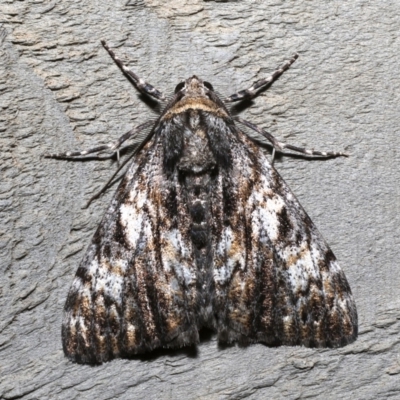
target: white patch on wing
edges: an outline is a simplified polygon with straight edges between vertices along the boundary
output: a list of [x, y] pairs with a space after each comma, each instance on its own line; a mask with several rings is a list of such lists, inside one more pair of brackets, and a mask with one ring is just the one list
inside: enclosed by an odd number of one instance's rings
[[125, 227], [126, 238], [132, 248], [136, 248], [138, 240], [142, 232], [143, 214], [142, 212], [137, 213], [137, 210], [141, 210], [141, 208], [132, 206], [131, 204], [121, 204], [120, 213], [120, 220], [121, 224]]
[[99, 264], [96, 259], [92, 259], [92, 260], [90, 264], [88, 269], [88, 273], [92, 278], [96, 276], [97, 271], [99, 268]]
[[173, 229], [169, 231], [163, 231], [162, 234], [163, 251], [161, 253], [164, 270], [169, 273], [171, 270], [175, 271], [176, 275], [188, 285], [192, 284], [195, 278], [196, 278], [194, 270], [189, 263], [191, 259], [190, 249], [187, 248], [182, 238], [181, 232], [177, 229]]
[[75, 280], [74, 278], [72, 286], [70, 290], [75, 292], [76, 293], [80, 292], [83, 285], [82, 279], [79, 277], [75, 277]]
[[330, 266], [329, 264], [330, 275], [334, 274], [334, 273], [336, 274], [341, 272], [341, 269], [338, 264], [337, 261], [331, 261]]
[[107, 278], [104, 282], [104, 294], [109, 297], [119, 305], [121, 305], [122, 295], [122, 291], [124, 283], [124, 281], [123, 277], [115, 274], [109, 274]]
[[[303, 246], [307, 246], [305, 243], [300, 250], [301, 255], [295, 262], [290, 265], [287, 271], [288, 276], [291, 287], [294, 292], [303, 291], [307, 289], [310, 278], [319, 279], [316, 272], [317, 272], [315, 268], [312, 260], [310, 250]], [[296, 257], [297, 253], [293, 256]], [[285, 259], [288, 260], [288, 258]]]
[[270, 240], [274, 243], [278, 239], [279, 231], [279, 223], [278, 216], [281, 211], [285, 206], [285, 204], [283, 200], [280, 196], [276, 195], [271, 198], [263, 199], [263, 192], [259, 193], [253, 191], [254, 202], [257, 206], [255, 209], [254, 213], [258, 214], [259, 224], [265, 229]]
[[240, 268], [244, 270], [245, 264], [244, 252], [238, 251], [243, 249], [240, 242], [236, 244], [235, 241], [241, 241], [241, 236], [239, 233], [235, 234], [230, 226], [228, 226], [223, 230], [220, 241], [216, 250], [216, 258], [223, 262], [223, 265], [214, 265], [214, 280], [219, 284], [223, 284], [232, 277], [232, 273], [235, 266], [239, 264]]

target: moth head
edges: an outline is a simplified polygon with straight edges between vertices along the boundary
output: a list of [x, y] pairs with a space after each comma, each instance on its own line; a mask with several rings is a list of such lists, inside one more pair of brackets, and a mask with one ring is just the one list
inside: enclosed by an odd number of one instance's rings
[[199, 77], [195, 76], [195, 75], [181, 82], [176, 86], [175, 90], [175, 94], [179, 94], [182, 97], [209, 97], [209, 92], [213, 92], [213, 88], [211, 84], [198, 78]]

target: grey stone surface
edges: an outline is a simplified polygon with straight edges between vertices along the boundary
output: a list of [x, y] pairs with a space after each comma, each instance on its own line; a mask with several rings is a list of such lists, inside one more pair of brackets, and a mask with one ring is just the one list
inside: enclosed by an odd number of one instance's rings
[[[399, 140], [399, 55], [400, 5], [398, 1], [306, 1], [288, 2], [276, 0], [223, 2], [194, 0], [168, 2], [159, 0], [3, 1], [0, 6], [1, 35], [0, 74], [0, 214], [1, 255], [0, 312], [0, 397], [6, 399], [264, 399], [268, 398], [375, 399], [400, 398], [400, 277], [398, 259], [400, 237]], [[341, 349], [316, 350], [297, 347], [270, 348], [262, 345], [219, 349], [214, 336], [204, 338], [196, 352], [160, 352], [132, 360], [116, 360], [98, 367], [71, 364], [62, 354], [60, 331], [63, 304], [78, 264], [115, 188], [86, 209], [81, 209], [117, 167], [114, 161], [70, 162], [40, 159], [41, 153], [86, 148], [115, 139], [130, 128], [155, 116], [101, 47], [99, 39], [106, 39], [137, 73], [165, 92], [172, 91], [179, 80], [195, 73], [226, 95], [264, 76], [297, 50], [301, 57], [285, 75], [240, 115], [269, 129], [277, 137], [291, 143], [326, 150], [348, 150], [352, 157], [321, 161], [284, 157], [277, 159], [276, 167], [292, 188], [333, 249], [348, 277], [359, 309], [360, 337], [355, 343]]]

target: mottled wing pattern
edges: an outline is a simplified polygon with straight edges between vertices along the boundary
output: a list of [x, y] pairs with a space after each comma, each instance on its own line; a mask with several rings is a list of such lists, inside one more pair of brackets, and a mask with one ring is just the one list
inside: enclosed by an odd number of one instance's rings
[[198, 341], [198, 334], [194, 320], [195, 305], [198, 301], [195, 287], [196, 267], [192, 257], [192, 244], [182, 237], [181, 232], [187, 232], [189, 223], [180, 192], [179, 185], [174, 177], [166, 178], [163, 172], [163, 143], [157, 133], [136, 158], [123, 179], [112, 202], [99, 227], [78, 270], [66, 303], [62, 331], [64, 351], [70, 359], [78, 362], [99, 363], [115, 357], [135, 354], [161, 347], [173, 347]]
[[230, 133], [232, 168], [221, 177], [220, 199], [214, 198], [215, 210], [220, 200], [224, 205], [224, 218], [215, 219], [214, 271], [215, 287], [215, 307], [218, 312], [218, 325], [219, 339], [226, 342], [239, 341], [243, 343], [260, 342], [271, 344], [303, 345], [313, 347], [330, 347], [341, 346], [354, 341], [357, 336], [357, 313], [349, 285], [332, 252], [302, 207], [263, 153], [240, 131]]
[[220, 342], [283, 344], [328, 347], [340, 346], [354, 341], [357, 335], [357, 313], [349, 285], [332, 252], [302, 207], [260, 149], [239, 130], [223, 104], [212, 91], [211, 86], [192, 76], [182, 87], [178, 85], [175, 96], [155, 125], [150, 139], [136, 156], [124, 177], [110, 206], [100, 225], [78, 270], [66, 303], [62, 331], [64, 352], [72, 361], [98, 363], [120, 356], [129, 356], [162, 347], [179, 347], [199, 342], [199, 329], [205, 326], [217, 331]]

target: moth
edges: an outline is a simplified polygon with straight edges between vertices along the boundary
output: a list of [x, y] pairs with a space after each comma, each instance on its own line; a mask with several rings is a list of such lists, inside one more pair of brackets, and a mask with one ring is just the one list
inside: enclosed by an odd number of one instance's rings
[[270, 141], [274, 150], [283, 152], [287, 149], [304, 154], [331, 157], [347, 155], [343, 153], [312, 151], [280, 142], [263, 129], [231, 113], [228, 108], [229, 103], [253, 98], [283, 73], [298, 58], [297, 54], [269, 76], [256, 82], [249, 88], [221, 100], [210, 83], [193, 76], [179, 83], [168, 102], [160, 91], [140, 78], [124, 64], [106, 44], [101, 42], [115, 62], [141, 93], [166, 105], [155, 122], [148, 122], [123, 135], [117, 142], [85, 151], [46, 155], [53, 158], [73, 158], [107, 150], [118, 151], [125, 142], [151, 126], [148, 135], [128, 159], [130, 163], [78, 269], [66, 302], [62, 327], [63, 350], [69, 359], [83, 363], [101, 363], [117, 357], [126, 357], [160, 348], [177, 348], [199, 343], [199, 329], [206, 327], [214, 330], [220, 343], [239, 343], [244, 345], [259, 342], [269, 345], [302, 345], [310, 347], [338, 347], [353, 342], [357, 336], [357, 313], [350, 287], [331, 250], [309, 217], [261, 149], [240, 127], [245, 126], [256, 131]]

